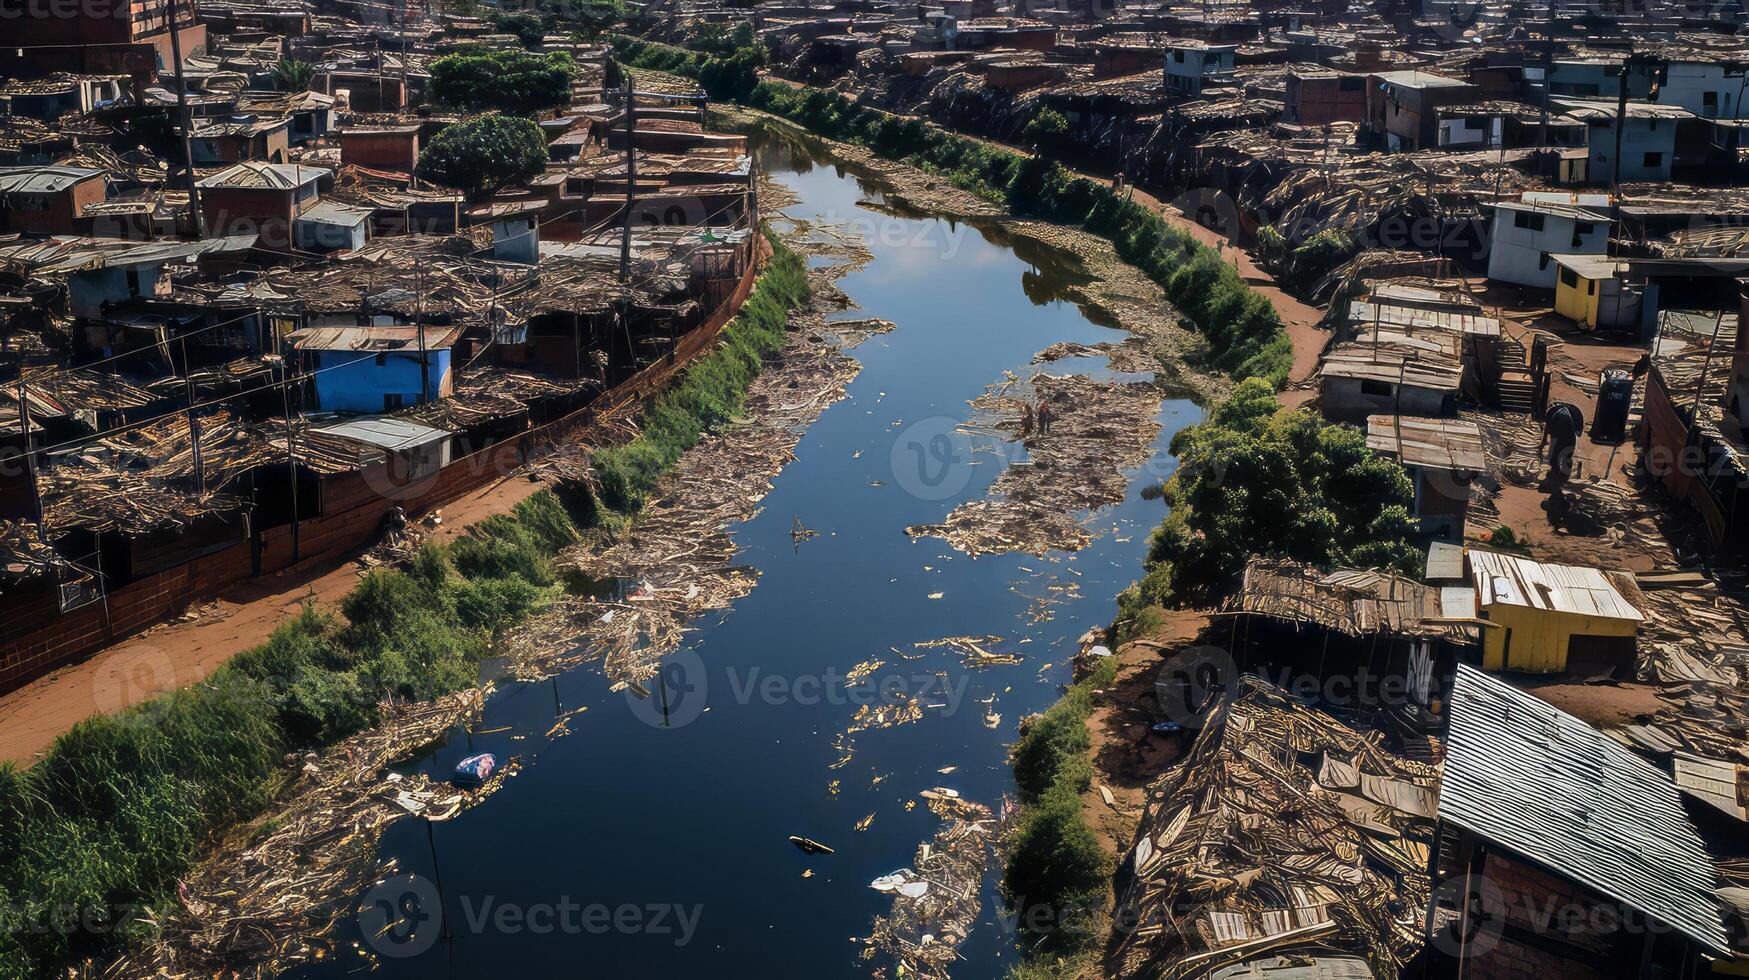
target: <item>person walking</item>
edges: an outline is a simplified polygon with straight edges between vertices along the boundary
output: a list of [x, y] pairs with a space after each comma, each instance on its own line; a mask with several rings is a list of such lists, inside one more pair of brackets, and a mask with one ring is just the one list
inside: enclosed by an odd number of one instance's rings
[[1048, 397], [1040, 397], [1036, 414], [1038, 430], [1040, 434], [1047, 434], [1050, 430], [1053, 419]]

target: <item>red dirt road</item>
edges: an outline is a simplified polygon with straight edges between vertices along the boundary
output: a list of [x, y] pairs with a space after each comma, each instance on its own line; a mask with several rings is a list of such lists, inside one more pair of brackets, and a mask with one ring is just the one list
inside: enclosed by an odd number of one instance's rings
[[[237, 654], [261, 642], [279, 624], [298, 611], [306, 597], [331, 606], [350, 591], [365, 567], [356, 560], [337, 562], [330, 560], [240, 585], [195, 610], [191, 620], [167, 622], [38, 679], [0, 699], [0, 760], [28, 766], [62, 731], [95, 714], [116, 712], [160, 693], [200, 681]], [[514, 473], [441, 508], [444, 520], [435, 537], [453, 536], [466, 525], [507, 509], [545, 486]]]

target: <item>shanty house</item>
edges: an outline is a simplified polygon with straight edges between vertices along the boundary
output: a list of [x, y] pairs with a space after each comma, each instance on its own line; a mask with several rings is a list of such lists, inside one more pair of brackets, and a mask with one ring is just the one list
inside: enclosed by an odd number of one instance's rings
[[368, 239], [370, 222], [374, 212], [371, 208], [349, 205], [338, 201], [322, 199], [314, 202], [293, 220], [293, 244], [299, 249], [312, 252], [350, 251], [362, 248]]
[[1164, 79], [1168, 92], [1192, 96], [1199, 95], [1205, 87], [1211, 87], [1231, 78], [1235, 66], [1236, 44], [1211, 44], [1198, 40], [1180, 39], [1167, 42]]
[[1605, 195], [1582, 195], [1526, 193], [1521, 201], [1495, 203], [1489, 243], [1488, 277], [1492, 280], [1554, 290], [1559, 274], [1551, 255], [1602, 255], [1607, 251], [1610, 225], [1608, 215], [1600, 209], [1609, 203]]
[[0, 168], [0, 226], [7, 231], [30, 234], [69, 235], [78, 233], [77, 223], [85, 217], [88, 209], [107, 201], [107, 178], [104, 171], [92, 168], [55, 165], [51, 166], [25, 166]]
[[101, 319], [105, 305], [154, 295], [166, 263], [191, 260], [205, 254], [242, 251], [254, 244], [254, 237], [246, 235], [190, 242], [172, 241], [159, 242], [93, 238], [59, 237], [0, 246], [0, 262], [15, 263], [35, 275], [67, 275], [68, 311], [77, 319]]
[[1456, 419], [1415, 418], [1392, 415], [1373, 415], [1367, 419], [1367, 448], [1399, 461], [1411, 477], [1415, 490], [1414, 513], [1424, 532], [1453, 541], [1462, 541], [1473, 479], [1487, 469], [1481, 430], [1475, 423]]
[[402, 174], [412, 174], [416, 167], [420, 150], [421, 125], [414, 123], [403, 125], [364, 126], [350, 126], [340, 129], [341, 159], [343, 163]]
[[311, 327], [289, 335], [297, 350], [305, 356], [305, 369], [312, 373], [317, 406], [324, 411], [375, 414], [448, 396], [453, 388], [451, 349], [462, 332], [460, 327], [408, 326]]
[[366, 472], [380, 464], [397, 483], [431, 477], [451, 462], [451, 432], [397, 418], [371, 417], [354, 419], [310, 430], [313, 439], [330, 444], [354, 444], [359, 447], [357, 466]]
[[1657, 91], [1657, 103], [1664, 105], [1678, 106], [1697, 116], [1709, 119], [1738, 117], [1742, 115], [1740, 100], [1745, 91], [1745, 65], [1722, 62], [1672, 59], [1667, 63]]
[[[1454, 665], [1461, 658], [1473, 659], [1477, 639], [1473, 592], [1465, 586], [1437, 588], [1391, 572], [1363, 569], [1340, 569], [1328, 572], [1286, 560], [1252, 559], [1238, 586], [1215, 614], [1212, 638], [1228, 647], [1238, 669], [1269, 678], [1292, 693], [1298, 681], [1310, 682], [1325, 699], [1349, 706], [1427, 706], [1445, 694]], [[1164, 706], [1175, 697], [1157, 681], [1156, 690]]]
[[1569, 980], [1696, 977], [1711, 973], [1711, 959], [1731, 956], [1715, 893], [1716, 871], [1668, 776], [1585, 722], [1468, 665], [1459, 665], [1454, 681], [1438, 805], [1439, 835], [1426, 947], [1429, 977], [1562, 978]]
[[1524, 557], [1472, 549], [1468, 553], [1470, 578], [1475, 591], [1479, 617], [1494, 625], [1484, 632], [1483, 666], [1488, 669], [1543, 673], [1610, 673], [1634, 663], [1635, 640], [1644, 615], [1622, 595], [1609, 575], [1597, 569], [1540, 562]]
[[190, 148], [197, 165], [208, 166], [254, 160], [285, 162], [290, 147], [290, 119], [283, 117], [238, 115], [206, 119], [194, 126], [190, 136]]
[[1621, 277], [1628, 263], [1602, 254], [1550, 254], [1550, 260], [1558, 269], [1554, 310], [1582, 329], [1611, 328], [1638, 328], [1641, 320], [1643, 293], [1628, 287]]
[[1468, 82], [1442, 75], [1415, 70], [1379, 72], [1369, 76], [1368, 113], [1372, 132], [1383, 139], [1392, 152], [1438, 147], [1438, 107], [1473, 99], [1476, 90]]
[[293, 224], [297, 217], [316, 203], [320, 196], [320, 183], [332, 176], [328, 169], [310, 166], [249, 161], [237, 164], [199, 181], [202, 210], [209, 234], [253, 233], [259, 236], [261, 247], [285, 252], [293, 247]]
[[1362, 334], [1353, 341], [1339, 344], [1326, 355], [1320, 367], [1320, 408], [1330, 420], [1360, 423], [1371, 415], [1384, 414], [1434, 417], [1454, 415], [1464, 376], [1457, 338], [1431, 333], [1413, 333], [1381, 326]]
[[1285, 73], [1285, 96], [1283, 121], [1305, 125], [1322, 125], [1342, 121], [1359, 123], [1367, 120], [1367, 76], [1360, 74], [1343, 73], [1330, 69], [1312, 66], [1296, 66]]
[[[1692, 113], [1678, 106], [1632, 101], [1627, 103], [1621, 137], [1620, 181], [1669, 181], [1675, 157], [1677, 130], [1680, 121], [1694, 118]], [[1588, 180], [1594, 184], [1610, 184], [1615, 172], [1615, 160], [1617, 105], [1614, 101], [1555, 97], [1550, 100], [1552, 106], [1586, 123], [1588, 130]]]

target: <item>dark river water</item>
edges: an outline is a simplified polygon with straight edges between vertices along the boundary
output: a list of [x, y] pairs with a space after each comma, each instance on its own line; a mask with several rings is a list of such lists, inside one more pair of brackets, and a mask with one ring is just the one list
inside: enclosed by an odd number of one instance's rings
[[[973, 398], [1053, 342], [1122, 340], [1058, 296], [1066, 270], [1048, 254], [1019, 254], [992, 234], [930, 218], [900, 218], [868, 205], [879, 191], [796, 146], [765, 145], [760, 163], [801, 197], [788, 215], [860, 228], [875, 258], [839, 283], [863, 308], [844, 315], [884, 317], [898, 325], [851, 352], [863, 367], [848, 393], [808, 430], [757, 517], [734, 530], [743, 561], [761, 574], [754, 592], [699, 626], [665, 670], [666, 704], [615, 692], [593, 664], [538, 684], [503, 683], [478, 723], [407, 768], [441, 776], [472, 751], [522, 757], [523, 767], [493, 796], [448, 823], [399, 820], [380, 843], [412, 883], [390, 882], [388, 900], [420, 921], [410, 931], [377, 905], [385, 890], [361, 897], [366, 912], [345, 922], [342, 938], [379, 951], [379, 976], [867, 976], [856, 940], [891, 903], [869, 881], [912, 862], [915, 849], [941, 826], [916, 794], [943, 785], [993, 807], [1014, 790], [1004, 754], [1019, 718], [1054, 703], [1068, 679], [1077, 636], [1112, 619], [1115, 594], [1138, 576], [1148, 532], [1164, 514], [1139, 492], [1170, 473], [1169, 437], [1201, 416], [1190, 401], [1167, 400], [1154, 461], [1131, 475], [1128, 499], [1091, 515], [1097, 538], [1077, 555], [963, 557], [937, 538], [909, 539], [905, 526], [941, 521], [958, 502], [981, 497], [1013, 450], [996, 441], [978, 451], [952, 432]], [[955, 977], [999, 977], [1016, 956], [1015, 935], [997, 911], [993, 865], [982, 914]], [[863, 702], [880, 700], [882, 690], [914, 693], [929, 707], [916, 723], [859, 733], [848, 764], [833, 743]], [[913, 651], [916, 642], [963, 634], [997, 634], [1024, 662], [968, 671], [948, 649]], [[293, 972], [306, 978], [366, 972], [371, 960], [349, 954]], [[806, 856], [785, 839], [797, 833], [836, 847], [834, 856]], [[1075, 595], [1037, 623], [1030, 597]], [[583, 706], [567, 737], [547, 738], [556, 714]], [[873, 657], [885, 661], [869, 680], [847, 686], [846, 672]], [[1052, 372], [1102, 370], [1103, 361], [1061, 360]], [[797, 544], [790, 533], [797, 518], [820, 534]]]

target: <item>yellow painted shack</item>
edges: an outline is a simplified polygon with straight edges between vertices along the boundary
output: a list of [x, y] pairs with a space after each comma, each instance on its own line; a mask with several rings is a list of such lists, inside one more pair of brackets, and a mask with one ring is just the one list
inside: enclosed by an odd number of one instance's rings
[[1548, 257], [1557, 267], [1554, 310], [1582, 329], [1593, 330], [1600, 328], [1632, 328], [1639, 324], [1643, 292], [1628, 285], [1624, 277], [1630, 266], [1628, 262], [1602, 255], [1576, 254], [1552, 254]]
[[1472, 550], [1468, 554], [1470, 575], [1477, 597], [1478, 616], [1497, 627], [1484, 630], [1483, 666], [1487, 669], [1545, 673], [1578, 672], [1590, 677], [1633, 666], [1635, 639], [1644, 615], [1623, 597], [1604, 572], [1594, 568], [1549, 564], [1511, 555]]

